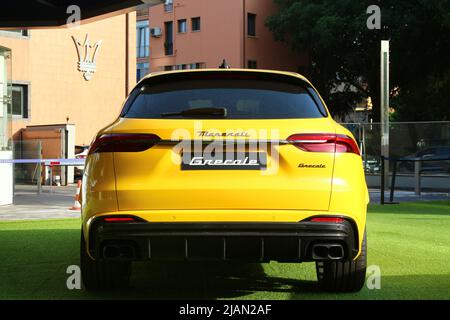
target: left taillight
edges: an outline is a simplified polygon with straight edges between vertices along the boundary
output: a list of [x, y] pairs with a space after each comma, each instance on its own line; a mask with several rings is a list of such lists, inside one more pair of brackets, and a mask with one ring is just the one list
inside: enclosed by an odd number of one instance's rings
[[112, 216], [105, 216], [98, 218], [99, 221], [108, 222], [145, 222], [145, 220], [141, 218], [135, 216], [127, 215], [116, 215]]
[[103, 219], [106, 222], [136, 222], [136, 220], [134, 218], [130, 217], [107, 217]]
[[346, 153], [354, 153], [360, 155], [360, 152], [358, 147], [354, 140], [350, 136], [339, 134], [335, 134], [319, 133], [317, 134], [295, 134], [288, 137], [287, 141], [303, 151], [313, 152]]
[[153, 146], [161, 140], [157, 135], [151, 134], [129, 134], [115, 133], [113, 134], [105, 134], [97, 137], [91, 145], [88, 154], [107, 152], [139, 152], [147, 150]]
[[308, 221], [314, 222], [321, 223], [343, 223], [345, 220], [343, 218], [337, 217], [314, 217], [316, 218], [312, 218]]

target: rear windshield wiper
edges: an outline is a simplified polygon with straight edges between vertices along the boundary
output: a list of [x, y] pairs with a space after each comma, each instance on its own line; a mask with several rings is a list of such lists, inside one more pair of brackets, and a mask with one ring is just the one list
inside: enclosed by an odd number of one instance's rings
[[161, 115], [162, 117], [183, 116], [207, 115], [221, 117], [226, 117], [227, 115], [227, 109], [225, 108], [197, 108], [193, 109], [188, 109], [180, 111], [181, 112], [163, 113]]

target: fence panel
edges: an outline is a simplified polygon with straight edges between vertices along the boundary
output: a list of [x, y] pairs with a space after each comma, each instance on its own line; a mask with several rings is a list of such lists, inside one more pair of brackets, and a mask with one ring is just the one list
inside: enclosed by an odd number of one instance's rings
[[[422, 162], [421, 168], [422, 188], [437, 191], [450, 191], [450, 160], [439, 160], [450, 158], [450, 122], [441, 121], [443, 122], [391, 122], [389, 134], [389, 156], [392, 158], [412, 158], [431, 159], [434, 161], [426, 161]], [[369, 187], [379, 187], [379, 175], [381, 168], [380, 156], [381, 152], [381, 123], [345, 123], [341, 124], [351, 131], [357, 140], [361, 149], [364, 167]], [[397, 184], [400, 189], [413, 189], [416, 182], [414, 178], [414, 162], [400, 162], [397, 167], [398, 177]], [[393, 164], [391, 161], [390, 166], [391, 173]]]

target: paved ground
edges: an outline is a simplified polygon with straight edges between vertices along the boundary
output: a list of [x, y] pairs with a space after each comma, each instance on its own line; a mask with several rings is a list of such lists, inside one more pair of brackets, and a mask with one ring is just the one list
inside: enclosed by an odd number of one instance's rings
[[[446, 200], [450, 200], [450, 193], [430, 192], [422, 192], [420, 196], [415, 195], [415, 193], [411, 191], [406, 191], [396, 190], [394, 194], [394, 202], [420, 201], [427, 201]], [[370, 189], [369, 191], [371, 203], [380, 204], [380, 198], [381, 194], [380, 190]], [[390, 193], [389, 191], [385, 191], [385, 202], [389, 201]]]
[[13, 205], [0, 206], [0, 220], [18, 220], [41, 219], [56, 219], [74, 217], [72, 218], [80, 217], [80, 211], [74, 211], [68, 209], [74, 205], [74, 196], [76, 192], [76, 185], [64, 187], [55, 187], [43, 186], [42, 194], [37, 194], [37, 190], [36, 186], [20, 185], [16, 185]]
[[[41, 194], [37, 194], [36, 186], [16, 185], [14, 201], [14, 205], [0, 206], [0, 220], [20, 220], [43, 219], [75, 218], [80, 217], [80, 212], [69, 210], [74, 204], [74, 196], [76, 192], [76, 185], [64, 187], [54, 187], [44, 186]], [[450, 194], [446, 193], [424, 193], [420, 196], [416, 196], [414, 192], [406, 191], [396, 191], [394, 201], [400, 202], [413, 201], [419, 201], [450, 200]], [[371, 203], [380, 203], [380, 194], [379, 190], [369, 189]], [[387, 202], [389, 199], [389, 192], [385, 192], [385, 198]]]

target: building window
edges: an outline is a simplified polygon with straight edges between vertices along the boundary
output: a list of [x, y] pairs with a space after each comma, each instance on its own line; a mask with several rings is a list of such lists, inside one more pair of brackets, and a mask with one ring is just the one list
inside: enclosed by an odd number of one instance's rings
[[149, 73], [149, 63], [137, 63], [137, 81], [138, 81], [143, 78], [143, 77]]
[[173, 0], [166, 0], [165, 4], [164, 5], [164, 11], [167, 12], [172, 12], [173, 10]]
[[187, 31], [187, 20], [185, 19], [180, 19], [182, 20], [178, 20], [178, 33], [186, 33]]
[[256, 36], [256, 14], [248, 13], [247, 18], [247, 32], [248, 36]]
[[205, 64], [203, 63], [191, 63], [189, 66], [190, 69], [200, 69], [204, 68]]
[[165, 55], [173, 55], [173, 22], [171, 21], [167, 22], [165, 22], [165, 45], [164, 43], [165, 49]]
[[191, 19], [191, 25], [192, 31], [200, 31], [201, 29], [201, 22], [200, 17], [196, 17]]
[[0, 30], [0, 34], [3, 35], [15, 37], [29, 37], [29, 33], [28, 30], [22, 29], [14, 29], [12, 30]]
[[149, 56], [150, 36], [149, 26], [149, 22], [148, 20], [144, 20], [142, 21], [138, 21], [136, 26], [137, 32], [136, 34], [137, 38], [137, 47], [136, 51], [138, 59], [139, 58], [147, 57]]
[[15, 116], [24, 118], [28, 118], [28, 85], [24, 85], [14, 84], [12, 86], [12, 115]]
[[257, 69], [257, 61], [255, 60], [248, 60], [248, 69]]
[[206, 68], [206, 64], [202, 62], [198, 63], [183, 64], [175, 65], [167, 65], [159, 69], [166, 71], [178, 70], [197, 69], [202, 69]]

